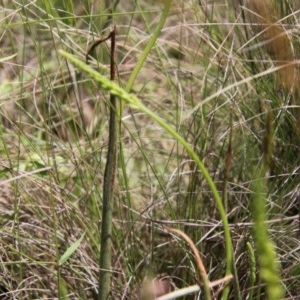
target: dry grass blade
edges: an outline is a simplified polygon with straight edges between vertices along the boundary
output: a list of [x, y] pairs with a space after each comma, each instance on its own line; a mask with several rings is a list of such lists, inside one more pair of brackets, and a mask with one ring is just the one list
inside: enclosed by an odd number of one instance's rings
[[291, 91], [298, 95], [299, 91], [299, 87], [300, 77], [297, 64], [294, 64], [295, 59], [295, 55], [289, 34], [282, 24], [280, 24], [280, 17], [276, 8], [277, 4], [273, 1], [269, 0], [262, 1], [258, 0], [248, 1], [248, 5], [252, 13], [251, 18], [259, 25], [260, 33], [266, 46], [266, 48], [275, 64], [278, 66], [284, 65], [288, 65], [288, 66], [278, 71], [279, 77], [279, 82], [288, 92]]
[[207, 300], [211, 299], [210, 283], [207, 274], [206, 270], [199, 253], [194, 243], [185, 233], [178, 229], [167, 227], [165, 227], [168, 231], [175, 234], [180, 236], [187, 242], [191, 249], [195, 257], [196, 262], [199, 270], [200, 276], [203, 282], [203, 284], [205, 296]]
[[[191, 286], [176, 290], [170, 293], [164, 295], [160, 297], [156, 298], [156, 300], [171, 300], [175, 299], [195, 293], [199, 292], [202, 288], [198, 285], [193, 285]], [[233, 276], [232, 275], [228, 275], [224, 277], [224, 278], [210, 282], [210, 288], [213, 288], [217, 286], [222, 285], [221, 286], [216, 294], [219, 294], [219, 290], [220, 292], [228, 283], [228, 282], [232, 280]], [[217, 299], [214, 295], [213, 299]]]

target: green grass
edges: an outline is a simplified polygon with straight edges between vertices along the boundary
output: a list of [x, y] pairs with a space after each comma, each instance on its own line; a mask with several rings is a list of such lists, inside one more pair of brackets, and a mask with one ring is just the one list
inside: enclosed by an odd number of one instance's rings
[[[284, 67], [274, 62], [255, 26], [246, 25], [250, 16], [241, 14], [236, 1], [212, 1], [202, 6], [196, 1], [174, 2], [164, 10], [165, 1], [137, 1], [133, 3], [122, 1], [111, 7], [92, 3], [76, 4], [71, 1], [40, 0], [32, 3], [1, 1], [0, 40], [1, 44], [0, 95], [0, 192], [1, 229], [0, 292], [9, 292], [16, 299], [98, 299], [98, 265], [100, 249], [99, 231], [102, 212], [102, 189], [108, 142], [109, 92], [113, 92], [122, 102], [118, 165], [113, 207], [112, 281], [111, 286], [112, 299], [139, 299], [146, 282], [165, 272], [179, 288], [191, 287], [198, 283], [199, 270], [189, 247], [183, 240], [166, 232], [163, 226], [174, 227], [186, 233], [197, 246], [211, 283], [229, 274], [236, 275], [220, 293], [223, 299], [292, 299], [300, 294], [299, 286], [298, 177], [298, 116], [297, 99], [282, 87], [276, 75]], [[117, 25], [117, 45], [118, 79], [114, 84], [109, 81], [109, 44], [97, 48], [87, 67], [84, 57], [93, 42], [107, 35], [111, 22]], [[295, 8], [280, 0], [279, 15], [289, 16], [281, 21], [289, 30], [297, 25]], [[266, 155], [268, 159], [266, 172], [258, 176]], [[275, 287], [284, 290], [285, 296], [269, 293]], [[196, 299], [195, 293], [180, 299]], [[289, 34], [292, 41], [297, 38], [291, 29]]]

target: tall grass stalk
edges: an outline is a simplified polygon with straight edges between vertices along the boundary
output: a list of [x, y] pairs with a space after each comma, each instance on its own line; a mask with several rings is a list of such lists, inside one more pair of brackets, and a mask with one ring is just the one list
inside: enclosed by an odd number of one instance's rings
[[133, 71], [132, 72], [130, 77], [127, 83], [125, 90], [130, 93], [135, 80], [141, 69], [150, 52], [154, 46], [163, 27], [168, 16], [172, 2], [172, 0], [166, 0], [164, 8], [160, 19], [158, 25], [155, 30], [147, 45], [141, 55]]

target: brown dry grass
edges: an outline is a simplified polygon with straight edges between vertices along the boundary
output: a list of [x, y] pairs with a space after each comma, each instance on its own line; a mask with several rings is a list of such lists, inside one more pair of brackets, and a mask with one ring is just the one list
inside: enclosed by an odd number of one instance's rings
[[252, 26], [258, 35], [259, 39], [266, 49], [275, 65], [283, 67], [278, 72], [278, 84], [282, 86], [287, 92], [290, 92], [295, 95], [299, 95], [300, 83], [300, 76], [296, 60], [291, 37], [288, 30], [281, 22], [283, 20], [279, 12], [279, 4], [272, 0], [267, 0], [263, 1], [259, 0], [251, 0], [246, 2], [246, 6], [248, 10], [249, 18], [252, 23], [259, 26]]

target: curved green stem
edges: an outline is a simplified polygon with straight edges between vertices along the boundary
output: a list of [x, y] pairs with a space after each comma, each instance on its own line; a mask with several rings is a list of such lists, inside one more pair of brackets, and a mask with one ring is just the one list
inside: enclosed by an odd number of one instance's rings
[[166, 0], [165, 3], [164, 10], [163, 8], [162, 14], [157, 27], [140, 57], [127, 83], [125, 90], [128, 92], [130, 92], [132, 88], [134, 82], [142, 66], [150, 52], [154, 45], [164, 25], [166, 20], [169, 13], [172, 2], [172, 0]]

